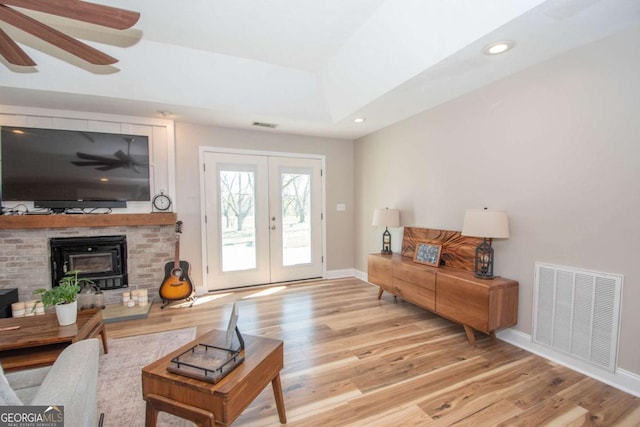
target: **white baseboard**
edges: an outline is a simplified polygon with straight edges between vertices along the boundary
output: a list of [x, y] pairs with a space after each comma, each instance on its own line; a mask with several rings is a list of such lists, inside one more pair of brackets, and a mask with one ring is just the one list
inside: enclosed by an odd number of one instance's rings
[[355, 269], [353, 269], [354, 274], [353, 275], [357, 278], [363, 281], [368, 282], [368, 274], [365, 272]]
[[378, 287], [378, 285], [373, 284], [369, 282], [368, 281], [368, 274], [365, 272], [358, 270], [354, 269], [354, 273], [353, 276], [373, 286]]
[[334, 270], [326, 271], [325, 274], [324, 278], [327, 279], [336, 279], [350, 277], [357, 277], [355, 273], [357, 271], [354, 269], [344, 269], [340, 270]]
[[500, 331], [496, 334], [499, 339], [514, 345], [535, 354], [576, 371], [635, 396], [640, 397], [640, 375], [619, 368], [613, 373], [544, 346], [538, 344], [532, 341], [532, 336], [512, 328]]

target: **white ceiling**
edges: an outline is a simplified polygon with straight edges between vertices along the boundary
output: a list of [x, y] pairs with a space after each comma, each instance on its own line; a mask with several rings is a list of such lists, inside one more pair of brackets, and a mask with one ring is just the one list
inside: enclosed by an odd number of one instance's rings
[[[122, 33], [39, 14], [31, 14], [119, 59], [114, 66], [94, 67], [1, 22], [0, 27], [10, 33], [39, 65], [20, 69], [2, 61], [6, 69], [0, 72], [0, 104], [154, 117], [164, 112], [177, 121], [247, 128], [255, 121], [279, 124], [273, 131], [353, 139], [362, 136], [577, 47], [640, 24], [640, 0], [208, 0], [170, 1], [166, 0], [94, 0], [97, 2], [141, 12], [141, 18], [135, 27]], [[481, 53], [485, 44], [504, 39], [515, 41], [515, 49], [492, 58]], [[367, 117], [363, 124], [353, 124], [354, 117]]]

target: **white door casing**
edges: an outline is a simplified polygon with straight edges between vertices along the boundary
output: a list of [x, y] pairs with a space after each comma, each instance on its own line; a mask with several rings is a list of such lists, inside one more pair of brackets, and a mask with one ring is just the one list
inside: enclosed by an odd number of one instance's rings
[[221, 151], [209, 148], [201, 148], [201, 159], [203, 164], [201, 180], [203, 231], [203, 283], [206, 290], [214, 290], [319, 277], [323, 276], [323, 243], [324, 239], [322, 158], [312, 158], [297, 156], [275, 155], [268, 153]]

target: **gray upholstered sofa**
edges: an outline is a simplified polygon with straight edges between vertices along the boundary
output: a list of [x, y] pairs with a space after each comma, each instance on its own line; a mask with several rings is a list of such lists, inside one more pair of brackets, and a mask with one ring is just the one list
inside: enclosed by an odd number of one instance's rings
[[99, 342], [96, 338], [75, 342], [63, 351], [52, 366], [14, 372], [4, 374], [0, 368], [0, 405], [17, 405], [64, 406], [64, 414], [65, 426], [84, 427], [94, 427], [98, 425], [97, 401], [97, 385], [99, 350]]

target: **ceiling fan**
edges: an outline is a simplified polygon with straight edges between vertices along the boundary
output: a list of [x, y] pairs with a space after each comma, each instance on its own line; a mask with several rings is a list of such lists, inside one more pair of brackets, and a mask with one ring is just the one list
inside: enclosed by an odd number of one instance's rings
[[[0, 20], [32, 35], [92, 64], [99, 65], [115, 64], [118, 60], [47, 25], [15, 9], [15, 7], [59, 16], [114, 29], [122, 30], [132, 27], [140, 17], [139, 13], [118, 8], [77, 0], [0, 0]], [[0, 54], [11, 64], [21, 66], [35, 66], [36, 64], [18, 44], [4, 31], [0, 27]]]
[[136, 167], [147, 167], [148, 163], [139, 162], [132, 157], [130, 153], [131, 145], [136, 139], [129, 137], [124, 138], [127, 143], [127, 152], [126, 154], [121, 150], [116, 151], [113, 155], [115, 157], [109, 157], [78, 152], [77, 151], [76, 156], [83, 161], [72, 161], [71, 163], [77, 166], [96, 166], [95, 170], [104, 171], [108, 171], [119, 168], [123, 168], [130, 169], [136, 173], [141, 173]]

